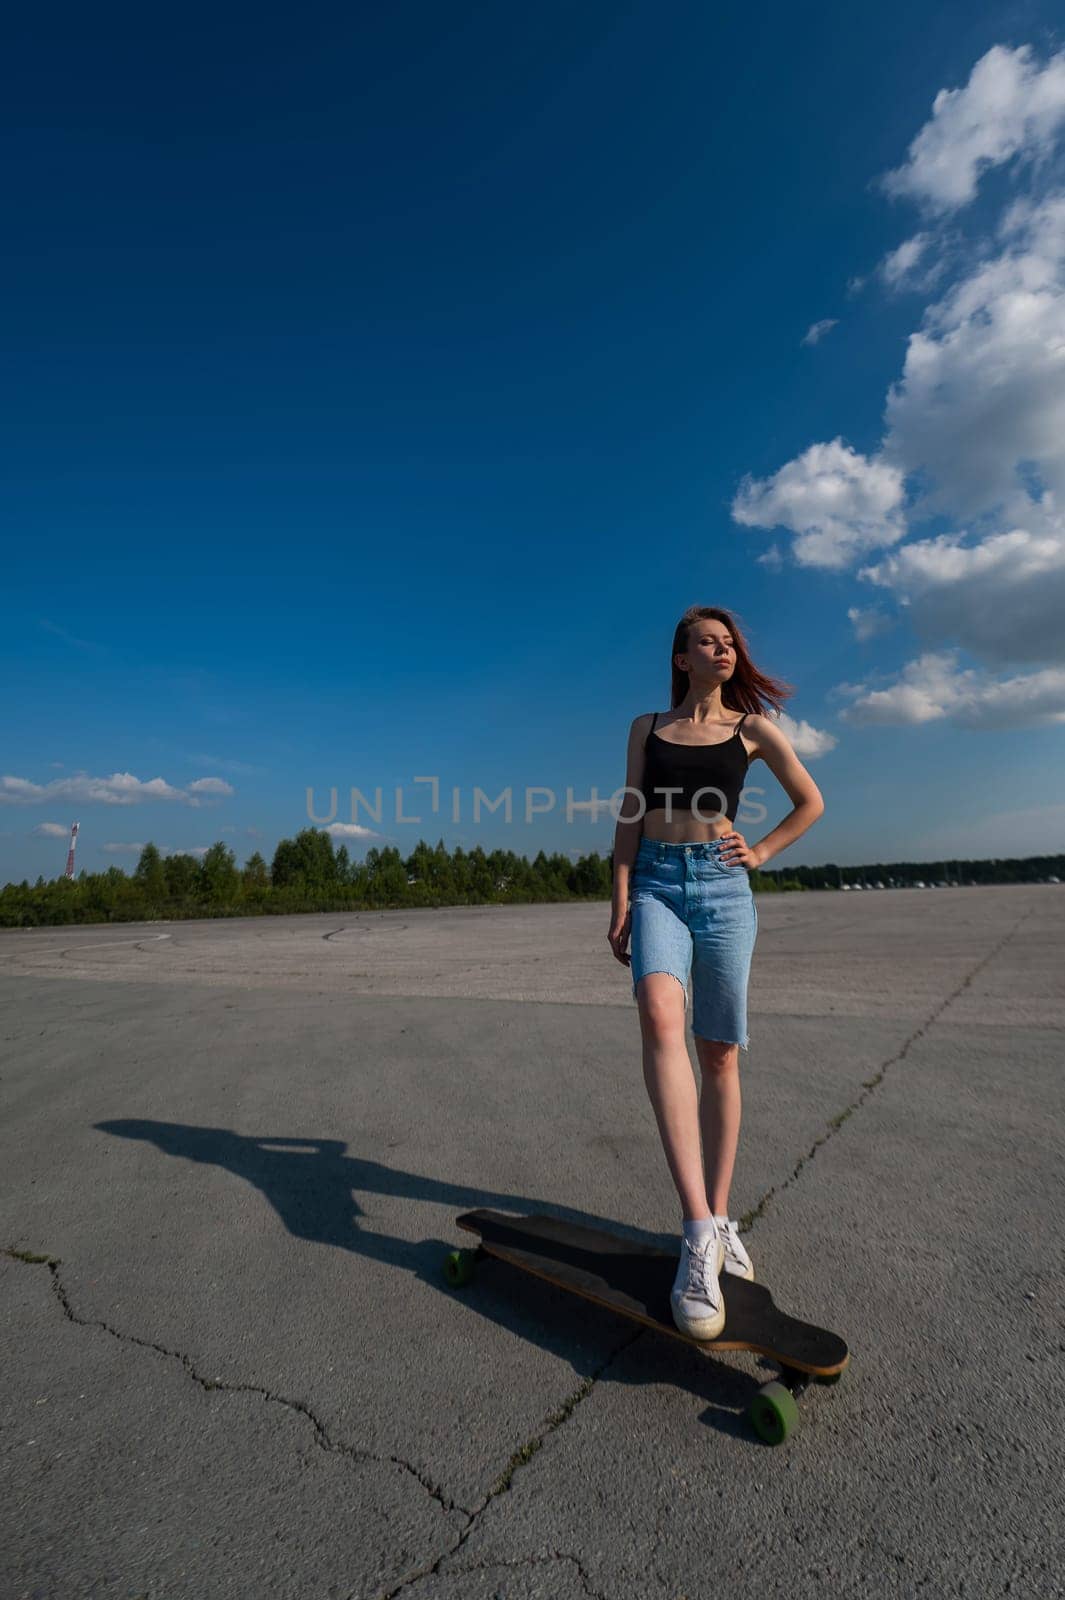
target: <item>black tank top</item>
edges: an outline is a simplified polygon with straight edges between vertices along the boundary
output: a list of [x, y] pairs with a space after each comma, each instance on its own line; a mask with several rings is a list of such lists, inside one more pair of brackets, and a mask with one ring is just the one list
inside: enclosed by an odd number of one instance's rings
[[666, 808], [667, 790], [680, 790], [670, 796], [673, 810], [690, 809], [698, 789], [710, 788], [695, 802], [706, 819], [721, 811], [724, 796], [724, 816], [734, 821], [749, 760], [739, 732], [748, 713], [744, 712], [731, 738], [711, 745], [684, 745], [665, 740], [654, 732], [657, 712], [645, 743], [645, 767], [643, 785], [646, 812]]

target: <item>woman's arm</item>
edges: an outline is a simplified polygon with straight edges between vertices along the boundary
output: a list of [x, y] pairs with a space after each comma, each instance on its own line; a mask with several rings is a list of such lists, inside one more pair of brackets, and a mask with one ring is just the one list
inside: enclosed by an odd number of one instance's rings
[[744, 730], [756, 744], [756, 755], [763, 759], [793, 802], [793, 808], [772, 831], [750, 849], [755, 865], [760, 866], [801, 837], [824, 812], [825, 804], [819, 788], [796, 754], [790, 742], [776, 721], [766, 716], [751, 714], [744, 725]]
[[645, 763], [644, 741], [652, 718], [651, 712], [635, 718], [630, 727], [626, 761], [626, 793], [623, 798], [616, 824], [613, 851], [613, 912], [624, 916], [629, 904], [630, 876], [643, 831], [640, 801], [634, 790], [642, 791]]

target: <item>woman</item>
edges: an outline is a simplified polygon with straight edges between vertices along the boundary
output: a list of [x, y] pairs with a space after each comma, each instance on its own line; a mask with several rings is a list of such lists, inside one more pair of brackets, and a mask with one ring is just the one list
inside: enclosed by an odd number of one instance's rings
[[[819, 790], [766, 706], [780, 710], [793, 686], [764, 675], [753, 665], [741, 633], [726, 610], [696, 605], [682, 616], [673, 639], [671, 712], [636, 717], [629, 734], [626, 790], [615, 833], [613, 902], [609, 942], [617, 959], [630, 967], [642, 1032], [644, 1076], [683, 1213], [683, 1241], [671, 1299], [676, 1326], [697, 1338], [718, 1337], [726, 1314], [718, 1276], [722, 1270], [753, 1279], [753, 1266], [727, 1210], [741, 1115], [739, 1049], [747, 1049], [747, 982], [757, 930], [757, 914], [748, 874], [797, 840], [825, 810]], [[732, 827], [749, 763], [761, 757], [792, 800], [792, 811], [756, 845]], [[702, 1080], [700, 1101], [684, 1036], [689, 977], [692, 989], [692, 1027]]]

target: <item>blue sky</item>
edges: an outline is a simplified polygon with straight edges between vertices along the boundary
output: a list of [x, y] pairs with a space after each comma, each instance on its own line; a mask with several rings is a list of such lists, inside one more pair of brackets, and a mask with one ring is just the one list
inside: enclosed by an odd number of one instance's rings
[[[615, 823], [605, 807], [564, 818], [567, 785], [579, 802], [621, 786], [631, 717], [666, 705], [675, 619], [692, 602], [730, 607], [761, 666], [797, 686], [782, 723], [826, 798], [826, 815], [773, 864], [1024, 854], [1065, 849], [1061, 777], [1065, 690], [1065, 58], [1051, 5], [671, 6], [288, 7], [21, 14], [9, 39], [3, 134], [8, 243], [1, 266], [5, 310], [0, 880], [61, 873], [70, 822], [80, 821], [79, 867], [133, 866], [142, 842], [196, 851], [223, 837], [241, 860], [308, 825], [306, 790], [340, 790], [335, 842], [412, 846], [421, 838], [525, 852], [609, 850]], [[790, 808], [768, 768], [754, 764], [768, 820], [737, 824], [755, 842]], [[473, 816], [474, 791], [511, 787], [515, 813]], [[346, 803], [350, 786], [385, 790], [380, 824]], [[525, 822], [525, 790], [552, 789], [557, 810]]]

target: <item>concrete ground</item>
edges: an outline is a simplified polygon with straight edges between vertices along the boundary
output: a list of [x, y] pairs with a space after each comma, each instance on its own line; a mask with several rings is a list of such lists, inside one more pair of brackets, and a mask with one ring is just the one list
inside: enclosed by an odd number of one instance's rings
[[453, 1220], [471, 1206], [547, 1211], [679, 1249], [679, 1211], [641, 1075], [638, 1021], [627, 972], [609, 952], [605, 903], [0, 932], [0, 1592], [5, 1600], [184, 1596], [300, 1600], [678, 1600], [1065, 1595], [1062, 1483], [1065, 1479], [1063, 1073], [1065, 888], [1037, 886], [759, 896], [742, 1139], [732, 1203], [759, 1275], [785, 1309], [841, 1331], [854, 1353], [840, 1384], [806, 1392], [798, 1433], [774, 1450], [750, 1432], [744, 1409], [773, 1368], [750, 1355], [708, 1357], [490, 1259], [461, 1291], [440, 1276], [446, 1249], [474, 1242]]

